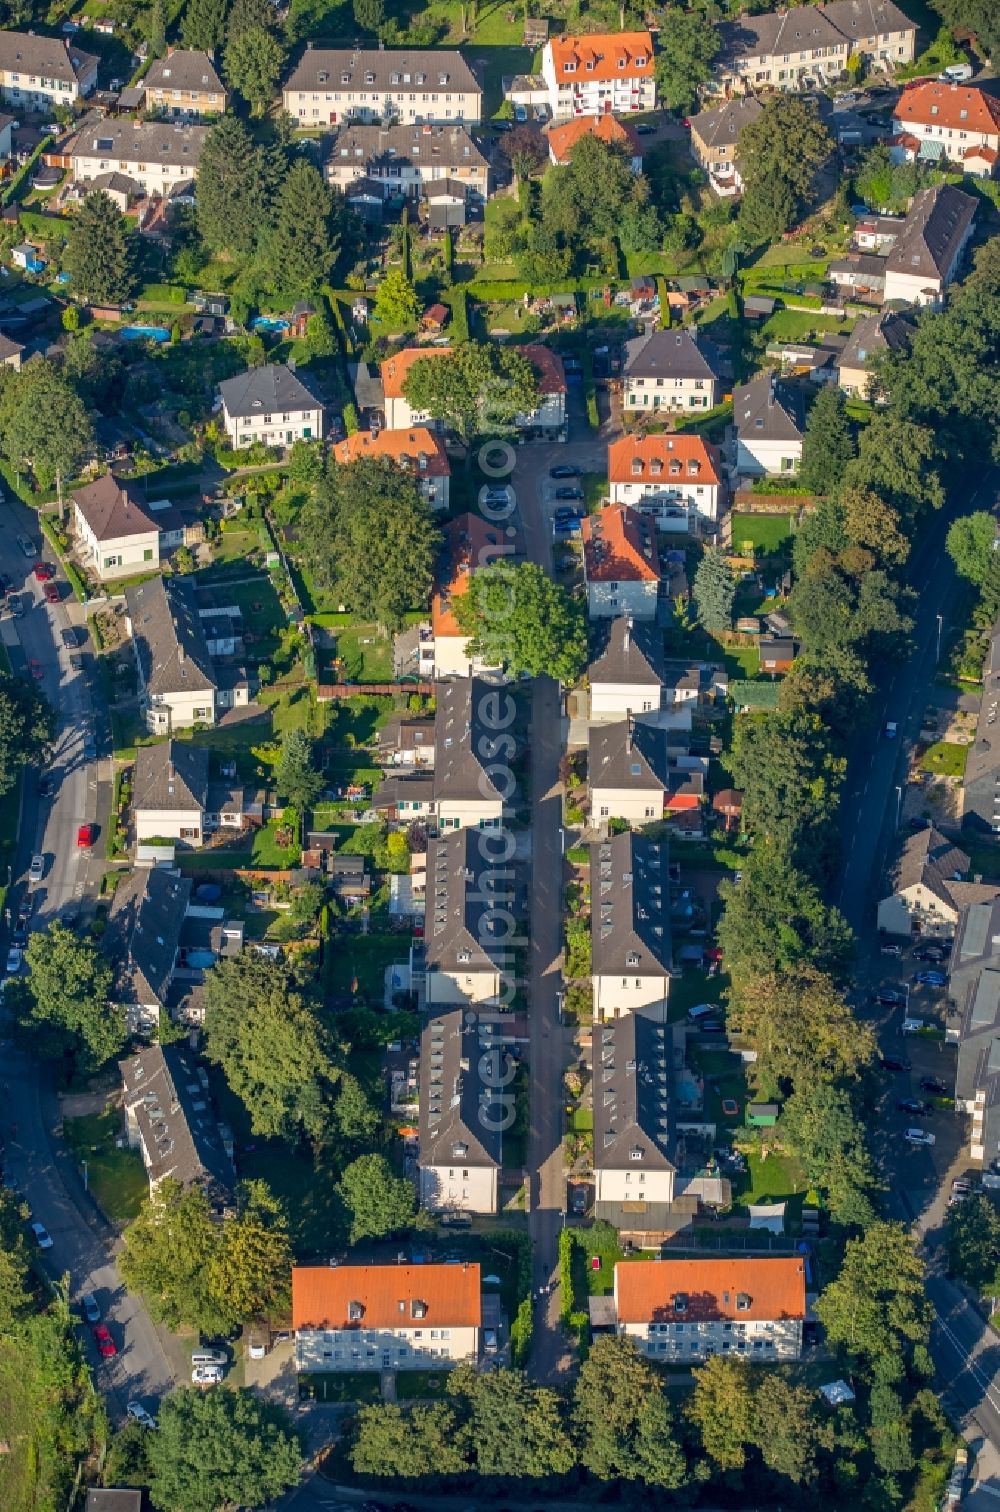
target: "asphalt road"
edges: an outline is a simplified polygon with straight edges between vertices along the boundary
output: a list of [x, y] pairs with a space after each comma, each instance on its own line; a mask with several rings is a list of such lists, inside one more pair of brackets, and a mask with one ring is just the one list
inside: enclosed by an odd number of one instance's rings
[[[0, 569], [12, 579], [26, 607], [23, 618], [0, 620], [0, 632], [15, 672], [30, 672], [33, 662], [41, 672], [40, 685], [58, 712], [59, 726], [48, 773], [56, 782], [52, 799], [39, 798], [36, 772], [28, 771], [9, 904], [13, 911], [30, 890], [34, 896], [33, 929], [71, 911], [85, 916], [93, 906], [103, 869], [104, 823], [107, 817], [110, 769], [105, 713], [95, 706], [90, 678], [92, 650], [84, 647], [82, 671], [72, 669], [61, 631], [86, 624], [82, 608], [72, 597], [64, 579], [60, 604], [49, 606], [32, 574], [33, 561], [18, 548], [17, 536], [26, 536], [39, 548], [37, 560], [49, 559], [33, 513], [10, 497], [0, 503]], [[69, 1273], [71, 1298], [94, 1292], [120, 1352], [113, 1360], [101, 1361], [89, 1336], [86, 1347], [114, 1418], [123, 1415], [128, 1401], [139, 1396], [151, 1407], [173, 1384], [173, 1376], [154, 1328], [140, 1300], [127, 1294], [113, 1261], [114, 1236], [83, 1192], [81, 1179], [57, 1134], [59, 1110], [47, 1070], [4, 1041], [0, 1046], [0, 1077], [5, 1085], [2, 1123], [5, 1179], [16, 1184], [54, 1241], [40, 1261], [54, 1277]], [[97, 846], [88, 854], [75, 844], [82, 823], [98, 824]], [[29, 890], [26, 873], [33, 854], [43, 854], [46, 865], [42, 883]], [[83, 741], [88, 734], [94, 737], [99, 759], [86, 761]]]

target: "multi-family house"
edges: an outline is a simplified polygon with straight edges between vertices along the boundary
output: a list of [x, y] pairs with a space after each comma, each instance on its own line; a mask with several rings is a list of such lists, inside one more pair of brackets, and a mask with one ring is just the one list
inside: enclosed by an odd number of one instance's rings
[[978, 202], [975, 197], [949, 184], [941, 184], [918, 191], [911, 204], [902, 231], [887, 256], [884, 295], [886, 303], [898, 300], [934, 308], [942, 303], [945, 290], [957, 275], [965, 249], [972, 235]]
[[667, 1205], [673, 1202], [675, 1193], [674, 1062], [672, 1031], [663, 1016], [640, 1011], [610, 1019], [594, 1029], [592, 1039], [593, 1140], [596, 1217], [621, 1221], [621, 1204]]
[[44, 110], [57, 105], [72, 106], [96, 87], [99, 58], [80, 49], [72, 39], [65, 40], [28, 33], [5, 30], [0, 32], [0, 96], [20, 110]]
[[712, 188], [722, 197], [731, 197], [741, 191], [743, 186], [738, 164], [737, 149], [740, 134], [744, 127], [758, 119], [763, 110], [763, 104], [752, 94], [701, 112], [690, 120], [690, 146], [692, 155], [709, 177]]
[[517, 537], [508, 537], [504, 526], [488, 521], [476, 513], [464, 513], [445, 526], [431, 602], [430, 633], [419, 644], [419, 669], [421, 676], [440, 678], [468, 677], [470, 673], [485, 670], [483, 660], [469, 649], [469, 638], [459, 625], [455, 610], [456, 601], [468, 592], [472, 576], [477, 570], [500, 560], [512, 560], [517, 554]]
[[459, 51], [396, 49], [325, 49], [308, 46], [283, 88], [284, 108], [301, 127], [337, 125], [345, 122], [475, 124], [481, 119], [482, 86]]
[[541, 76], [547, 92], [544, 98], [553, 120], [558, 121], [576, 116], [613, 114], [620, 115], [653, 110], [657, 101], [652, 37], [648, 31], [556, 36], [547, 42], [542, 55]]
[[791, 475], [797, 472], [801, 459], [804, 430], [803, 406], [799, 390], [769, 374], [762, 374], [734, 391], [733, 420], [736, 438], [736, 464], [739, 475], [754, 477]]
[[720, 456], [717, 450], [699, 436], [682, 434], [631, 435], [608, 444], [609, 492], [612, 503], [631, 506], [643, 514], [653, 516], [660, 531], [684, 531], [718, 521], [723, 493]]
[[[567, 383], [561, 358], [544, 345], [530, 344], [518, 348], [519, 353], [531, 363], [538, 376], [539, 405], [529, 414], [515, 415], [515, 424], [525, 437], [535, 436], [552, 439], [565, 439]], [[380, 367], [386, 425], [390, 429], [408, 429], [414, 425], [427, 423], [437, 430], [442, 425], [425, 411], [414, 410], [403, 391], [409, 374], [415, 362], [450, 355], [449, 347], [406, 347], [384, 361]]]
[[665, 797], [668, 789], [668, 734], [660, 725], [638, 724], [628, 719], [620, 722], [593, 725], [589, 731], [588, 748], [588, 788], [592, 824], [605, 824], [611, 819], [621, 819], [639, 827], [663, 819]]
[[141, 82], [146, 110], [160, 110], [174, 118], [199, 119], [221, 114], [226, 110], [227, 94], [210, 54], [199, 50], [174, 49], [162, 58], [155, 59]]
[[513, 890], [510, 864], [498, 863], [496, 843], [475, 829], [430, 838], [428, 843], [425, 942], [427, 1003], [431, 1006], [497, 1006], [510, 1000], [514, 966], [504, 919]]
[[497, 1213], [504, 1130], [513, 1123], [511, 1082], [516, 1068], [501, 1041], [499, 1026], [488, 1017], [478, 1017], [462, 1006], [434, 1014], [425, 1024], [421, 1038], [419, 1111], [419, 1191], [421, 1206], [431, 1212], [456, 1211], [488, 1214]]
[[200, 124], [145, 121], [104, 117], [87, 120], [69, 141], [59, 147], [58, 156], [48, 153], [45, 159], [70, 168], [74, 182], [85, 187], [112, 174], [119, 174], [132, 181], [138, 190], [150, 197], [167, 197], [180, 186], [193, 186], [208, 127]]
[[[872, 375], [869, 365], [871, 357], [882, 352], [904, 352], [908, 350], [914, 331], [913, 324], [894, 312], [884, 312], [877, 315], [864, 317], [857, 321], [842, 352], [837, 360], [839, 386], [846, 392], [866, 399], [871, 397]], [[885, 397], [875, 394], [876, 399]]]
[[461, 1362], [478, 1363], [482, 1314], [480, 1266], [471, 1262], [463, 1264], [292, 1266], [292, 1326], [295, 1333], [295, 1369], [300, 1372], [371, 1371], [429, 1369], [440, 1371]]
[[182, 579], [155, 579], [125, 589], [127, 625], [137, 664], [140, 703], [152, 733], [166, 733], [197, 723], [214, 724], [220, 710], [249, 703], [249, 682], [242, 668], [216, 665], [206, 636], [205, 623], [197, 608], [193, 587]]
[[627, 615], [636, 620], [655, 618], [661, 573], [653, 522], [630, 506], [613, 504], [606, 506], [582, 520], [581, 534], [589, 616], [593, 618]]
[[84, 565], [102, 582], [157, 568], [170, 551], [185, 543], [187, 531], [181, 514], [166, 500], [141, 500], [136, 486], [120, 480], [109, 473], [72, 493], [76, 548]]
[[832, 0], [830, 4], [786, 9], [760, 15], [745, 15], [721, 26], [721, 51], [715, 67], [715, 86], [734, 91], [749, 92], [770, 88], [785, 90], [822, 87], [838, 80], [852, 58], [862, 59], [874, 70], [889, 72], [914, 61], [917, 27], [891, 0]]
[[963, 908], [972, 903], [988, 901], [1000, 894], [1000, 887], [966, 880], [971, 865], [969, 855], [932, 826], [907, 837], [900, 856], [891, 875], [892, 891], [880, 900], [877, 911], [879, 933], [907, 937], [950, 937]]
[[[590, 707], [589, 714], [591, 722], [617, 722], [628, 718], [655, 723], [659, 721], [663, 710], [675, 702], [668, 688], [668, 677], [662, 629], [650, 621], [635, 621], [628, 615], [601, 620], [596, 628], [594, 652], [589, 668]], [[676, 711], [686, 710], [686, 719], [670, 720], [674, 728], [690, 728], [690, 708], [685, 698], [678, 698]], [[697, 676], [696, 672], [692, 700], [697, 700]]]
[[983, 685], [975, 738], [968, 750], [962, 789], [963, 825], [978, 835], [1000, 835], [1000, 730], [998, 726], [998, 711], [1000, 707], [1000, 619], [990, 631], [988, 650], [983, 670]]
[[114, 1000], [124, 1007], [129, 1026], [145, 1032], [155, 1027], [166, 1010], [184, 922], [191, 896], [192, 881], [168, 869], [156, 867], [151, 869], [137, 868], [120, 881], [109, 906], [105, 945], [114, 968]]
[[489, 165], [466, 126], [418, 125], [347, 125], [338, 134], [326, 163], [326, 180], [347, 195], [360, 178], [379, 187], [384, 199], [398, 195], [417, 201], [427, 195], [432, 186], [448, 183], [460, 186], [463, 196], [474, 194], [485, 200], [489, 190]]
[[958, 1037], [955, 1088], [956, 1110], [971, 1117], [970, 1158], [987, 1166], [1000, 1159], [1000, 898], [967, 905], [959, 915], [949, 965], [949, 994], [958, 1016]]
[[628, 153], [631, 169], [637, 174], [642, 171], [642, 148], [640, 139], [632, 127], [617, 120], [613, 114], [582, 115], [551, 127], [547, 134], [550, 161], [558, 167], [570, 162], [573, 150], [582, 138], [592, 136], [611, 146], [619, 147]]
[[893, 0], [828, 0], [821, 8], [826, 17], [848, 41], [850, 48], [849, 56], [862, 59], [871, 71], [892, 72], [915, 61], [917, 25]]
[[186, 741], [170, 740], [162, 744], [137, 746], [132, 786], [131, 807], [137, 846], [153, 838], [174, 839], [183, 847], [196, 848], [202, 846], [205, 836], [205, 813], [208, 806], [209, 782], [209, 754], [207, 749]]
[[708, 342], [698, 336], [696, 327], [656, 331], [628, 341], [623, 376], [623, 403], [626, 418], [641, 414], [648, 415], [662, 409], [685, 411], [711, 409], [720, 401], [721, 389], [717, 355]]
[[993, 177], [1000, 152], [1000, 100], [979, 88], [938, 81], [928, 81], [903, 92], [894, 108], [895, 150], [906, 158], [923, 162], [946, 162], [978, 176]]
[[641, 1010], [665, 1022], [672, 965], [667, 845], [630, 830], [591, 845], [591, 926], [594, 1021], [601, 1022]]
[[215, 1216], [221, 1219], [234, 1211], [236, 1178], [231, 1154], [210, 1104], [208, 1075], [185, 1044], [151, 1045], [119, 1063], [129, 1144], [140, 1151], [146, 1168], [152, 1195], [163, 1180], [170, 1178], [185, 1186], [198, 1185], [204, 1190]]
[[321, 440], [324, 433], [324, 413], [322, 403], [290, 367], [280, 364], [264, 364], [224, 381], [219, 385], [225, 429], [235, 450], [258, 442], [289, 448], [298, 440]]
[[652, 1361], [696, 1363], [716, 1353], [759, 1363], [800, 1357], [806, 1311], [805, 1259], [798, 1256], [744, 1256], [719, 1259], [673, 1259], [619, 1263], [615, 1266], [613, 1295], [616, 1333], [632, 1339], [638, 1349]]
[[374, 434], [368, 431], [357, 431], [333, 447], [333, 455], [339, 464], [348, 465], [365, 456], [386, 457], [408, 472], [417, 480], [420, 491], [432, 511], [447, 510], [449, 503], [451, 469], [448, 457], [440, 438], [423, 425], [400, 431], [382, 430]]
[[467, 829], [494, 829], [502, 826], [503, 816], [514, 795], [513, 780], [504, 783], [500, 773], [505, 761], [509, 764], [514, 746], [509, 727], [513, 722], [513, 703], [507, 689], [474, 676], [437, 682], [435, 691], [437, 699], [434, 732], [434, 811], [440, 831]]

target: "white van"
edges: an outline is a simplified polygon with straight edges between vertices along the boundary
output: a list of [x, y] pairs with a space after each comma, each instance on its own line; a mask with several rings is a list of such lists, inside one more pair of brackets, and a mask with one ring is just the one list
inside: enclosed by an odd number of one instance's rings
[[229, 1358], [226, 1352], [222, 1349], [209, 1347], [196, 1348], [192, 1353], [192, 1367], [224, 1366], [228, 1364]]
[[939, 82], [960, 83], [971, 80], [973, 76], [973, 68], [969, 63], [949, 65], [938, 77]]

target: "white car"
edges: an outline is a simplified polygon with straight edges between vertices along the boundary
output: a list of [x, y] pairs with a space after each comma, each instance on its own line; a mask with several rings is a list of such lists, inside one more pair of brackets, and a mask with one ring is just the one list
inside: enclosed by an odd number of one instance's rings
[[913, 1034], [918, 1033], [930, 1027], [928, 1021], [920, 1018], [910, 1017], [905, 1017], [902, 1024], [902, 1034]]
[[222, 1383], [224, 1375], [223, 1367], [216, 1365], [202, 1365], [195, 1367], [192, 1371], [191, 1378], [193, 1385], [209, 1385]]
[[35, 884], [41, 881], [44, 875], [45, 865], [45, 859], [43, 855], [39, 854], [33, 856], [29, 869], [28, 876], [29, 883]]
[[908, 1128], [903, 1135], [905, 1139], [910, 1145], [930, 1147], [936, 1143], [936, 1136], [932, 1133], [921, 1128]]
[[892, 739], [896, 738], [898, 731], [897, 722], [889, 721], [885, 724], [884, 731], [885, 738]]
[[158, 1423], [141, 1402], [134, 1400], [127, 1404], [127, 1414], [129, 1419], [148, 1429], [158, 1429]]
[[44, 1226], [39, 1221], [35, 1221], [30, 1224], [31, 1231], [40, 1249], [47, 1250], [53, 1247], [53, 1241]]

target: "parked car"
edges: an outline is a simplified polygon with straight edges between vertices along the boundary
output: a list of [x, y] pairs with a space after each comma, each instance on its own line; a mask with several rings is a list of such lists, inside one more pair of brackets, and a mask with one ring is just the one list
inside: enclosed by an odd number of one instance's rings
[[657, 127], [650, 123], [641, 123], [634, 128], [638, 135], [650, 135], [655, 134]]
[[905, 1072], [911, 1069], [911, 1063], [907, 1060], [902, 1058], [891, 1056], [883, 1056], [879, 1058], [879, 1063], [882, 1069], [888, 1071], [895, 1073]]
[[915, 1098], [908, 1098], [897, 1101], [897, 1110], [921, 1117], [930, 1116], [931, 1108], [927, 1103]]
[[47, 582], [44, 587], [44, 593], [45, 601], [49, 604], [59, 604], [61, 601], [61, 591], [58, 583], [54, 582]]
[[158, 1429], [157, 1421], [141, 1402], [133, 1400], [127, 1404], [127, 1414], [129, 1419], [148, 1429]]
[[940, 1078], [931, 1076], [921, 1078], [920, 1089], [938, 1095], [948, 1095], [949, 1089], [947, 1084]]
[[893, 957], [901, 957], [903, 953], [903, 947], [897, 943], [887, 943], [880, 946], [880, 954]]
[[40, 797], [47, 798], [52, 797], [55, 789], [54, 778], [49, 774], [45, 774], [39, 777], [38, 786], [38, 793]]
[[91, 824], [85, 824], [78, 827], [77, 838], [77, 848], [82, 849], [89, 849], [93, 846], [96, 836], [96, 826]]
[[579, 476], [580, 472], [580, 468], [570, 464], [561, 464], [551, 468], [549, 474], [550, 478], [555, 479], [573, 478]]
[[576, 486], [564, 486], [556, 489], [554, 497], [558, 500], [567, 500], [582, 501], [584, 497], [583, 490]]
[[12, 933], [12, 946], [22, 951], [27, 947], [28, 939], [28, 922], [26, 918], [19, 917]]
[[45, 670], [42, 662], [36, 658], [29, 659], [29, 670], [31, 675], [35, 680], [39, 681], [43, 679], [45, 674]]
[[96, 759], [97, 753], [96, 743], [92, 735], [89, 735], [84, 738], [83, 745], [83, 756], [86, 761], [91, 761]]
[[881, 988], [875, 995], [875, 1000], [879, 1005], [892, 1007], [905, 1005], [907, 998], [904, 992], [891, 988]]
[[521, 104], [514, 104], [514, 118], [519, 123], [525, 123], [528, 119], [528, 115], [526, 107]]
[[216, 1365], [201, 1365], [193, 1368], [191, 1375], [192, 1384], [204, 1386], [221, 1383], [224, 1376], [223, 1367]]
[[571, 1203], [572, 1211], [576, 1214], [585, 1214], [587, 1210], [588, 1202], [587, 1188], [583, 1185], [576, 1185], [573, 1189]]
[[61, 631], [61, 639], [65, 647], [70, 650], [75, 649], [80, 643], [79, 633], [76, 627], [68, 627]]
[[912, 1145], [928, 1147], [933, 1146], [936, 1142], [936, 1136], [929, 1131], [916, 1127], [911, 1127], [905, 1131], [904, 1136], [905, 1140]]
[[15, 975], [20, 972], [23, 960], [22, 948], [13, 947], [8, 950], [6, 965], [6, 973], [9, 975]]
[[555, 523], [576, 521], [579, 517], [579, 511], [571, 505], [558, 505], [554, 511], [553, 518]]
[[498, 1346], [496, 1329], [484, 1329], [483, 1336], [484, 1353], [489, 1354], [496, 1354]]
[[916, 959], [929, 963], [942, 963], [947, 959], [949, 952], [944, 947], [935, 945], [928, 945], [917, 949], [914, 953]]
[[887, 721], [884, 727], [884, 734], [885, 738], [890, 739], [896, 738], [898, 731], [897, 723], [892, 721]]
[[111, 1358], [117, 1355], [117, 1346], [105, 1324], [98, 1324], [92, 1330], [93, 1336], [99, 1352], [103, 1358]]
[[36, 561], [33, 568], [33, 573], [36, 580], [42, 584], [51, 580], [55, 577], [55, 568], [49, 563], [42, 561]]
[[79, 1301], [86, 1321], [91, 1324], [97, 1324], [101, 1318], [101, 1309], [93, 1293], [85, 1293]]
[[923, 970], [914, 974], [913, 980], [915, 984], [941, 988], [947, 986], [947, 977], [944, 972], [933, 970]]
[[36, 554], [34, 543], [28, 538], [24, 536], [17, 536], [17, 543], [23, 554], [30, 559], [34, 558]]
[[908, 1016], [904, 1018], [901, 1028], [901, 1031], [904, 1035], [918, 1033], [930, 1027], [931, 1027], [927, 1020], [920, 1018]]
[[45, 870], [45, 857], [41, 854], [34, 855], [30, 864], [28, 875], [29, 883], [36, 884], [42, 880]]
[[44, 1225], [37, 1221], [33, 1221], [30, 1225], [30, 1230], [36, 1241], [40, 1249], [47, 1250], [53, 1247], [53, 1242]]

